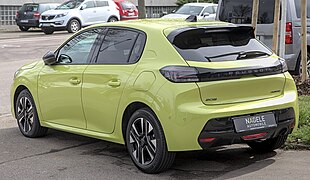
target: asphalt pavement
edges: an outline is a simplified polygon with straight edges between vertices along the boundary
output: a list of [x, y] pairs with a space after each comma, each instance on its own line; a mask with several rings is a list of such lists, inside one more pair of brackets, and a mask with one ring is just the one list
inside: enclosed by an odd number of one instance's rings
[[47, 136], [42, 138], [30, 139], [22, 136], [17, 127], [16, 122], [10, 114], [10, 103], [9, 92], [13, 77], [14, 72], [23, 64], [38, 60], [49, 50], [54, 50], [67, 38], [71, 35], [66, 32], [58, 32], [52, 35], [44, 35], [41, 31], [37, 30], [26, 32], [21, 32], [14, 30], [10, 30], [0, 31], [0, 179], [75, 179], [305, 179], [309, 179], [310, 175], [310, 151], [291, 151], [277, 150], [273, 152], [265, 154], [256, 154], [249, 148], [245, 145], [237, 145], [221, 147], [204, 151], [185, 152], [177, 153], [176, 160], [171, 169], [163, 173], [155, 175], [150, 175], [142, 173], [134, 166], [129, 157], [124, 146], [103, 141], [67, 133], [54, 130], [50, 130]]

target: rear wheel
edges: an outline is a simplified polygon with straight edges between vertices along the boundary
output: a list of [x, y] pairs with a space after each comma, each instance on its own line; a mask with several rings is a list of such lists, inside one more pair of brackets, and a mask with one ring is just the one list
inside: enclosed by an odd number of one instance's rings
[[70, 20], [67, 27], [67, 31], [70, 33], [74, 33], [80, 30], [81, 29], [81, 25], [79, 21], [75, 19], [71, 19], [73, 20]]
[[19, 29], [24, 32], [28, 31], [30, 28], [28, 27], [23, 26], [19, 26]]
[[174, 161], [175, 153], [168, 152], [166, 143], [164, 133], [158, 120], [155, 114], [148, 108], [142, 108], [144, 109], [137, 110], [131, 117], [128, 124], [126, 134], [126, 142], [127, 148], [132, 160], [137, 167], [142, 171], [146, 173], [158, 173], [170, 168]]
[[246, 142], [253, 150], [259, 153], [263, 153], [270, 152], [281, 147], [285, 142], [288, 136], [287, 134], [285, 135], [280, 135], [274, 138], [272, 138], [262, 141], [252, 141]]
[[109, 22], [115, 22], [119, 20], [115, 17], [110, 17], [108, 21]]
[[54, 30], [50, 28], [43, 28], [42, 31], [46, 34], [53, 34], [54, 32]]
[[42, 127], [40, 124], [35, 104], [31, 94], [30, 93], [26, 88], [25, 90], [21, 91], [16, 100], [15, 105], [15, 112], [18, 126], [20, 131], [24, 136], [32, 138], [44, 136], [47, 132], [49, 128]]

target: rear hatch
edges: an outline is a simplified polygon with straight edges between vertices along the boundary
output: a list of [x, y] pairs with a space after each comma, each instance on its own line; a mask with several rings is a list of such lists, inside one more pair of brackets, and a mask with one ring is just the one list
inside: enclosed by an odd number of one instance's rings
[[122, 7], [121, 10], [122, 8], [122, 17], [133, 18], [138, 17], [138, 11], [135, 5], [132, 3], [128, 1], [121, 1], [120, 3]]
[[37, 14], [39, 15], [40, 14], [39, 11], [39, 4], [33, 3], [26, 3], [28, 4], [24, 4], [19, 11], [19, 19], [22, 20], [26, 20], [35, 19], [35, 18], [39, 19], [39, 17], [36, 17], [33, 15]]
[[283, 73], [287, 68], [285, 62], [272, 53], [269, 49], [254, 38], [253, 29], [250, 27], [223, 27], [219, 28], [195, 27], [171, 32], [167, 37], [179, 53], [191, 68], [195, 68], [199, 79], [196, 83], [199, 88], [202, 102], [207, 105], [224, 104], [252, 101], [275, 97], [281, 95], [285, 84], [285, 77]]

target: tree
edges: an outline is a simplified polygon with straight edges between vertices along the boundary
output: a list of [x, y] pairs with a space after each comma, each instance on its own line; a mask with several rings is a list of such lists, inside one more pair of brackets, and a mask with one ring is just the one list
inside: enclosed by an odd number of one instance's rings
[[[176, 4], [179, 6], [183, 6], [181, 5], [188, 3], [197, 2], [197, 0], [177, 0]], [[218, 3], [218, 0], [199, 0], [200, 3]]]
[[146, 11], [145, 4], [145, 0], [138, 0], [138, 8], [139, 14], [138, 15], [139, 19], [145, 19], [146, 17]]

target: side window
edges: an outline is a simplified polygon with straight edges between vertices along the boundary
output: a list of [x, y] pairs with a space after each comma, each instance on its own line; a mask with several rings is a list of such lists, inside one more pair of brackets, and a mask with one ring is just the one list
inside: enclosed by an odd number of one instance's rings
[[101, 64], [127, 64], [129, 60], [130, 55], [138, 35], [138, 33], [133, 31], [120, 29], [109, 29], [105, 37], [99, 50], [96, 63]]
[[93, 29], [82, 33], [76, 36], [68, 42], [59, 50], [57, 58], [57, 64], [86, 64], [87, 62], [88, 57], [97, 37], [101, 30], [99, 29]]
[[130, 55], [129, 63], [133, 63], [137, 62], [140, 58], [142, 54], [144, 47], [146, 38], [144, 34], [140, 33], [132, 50], [131, 57]]
[[97, 7], [100, 7], [109, 6], [108, 1], [100, 0], [96, 0]]
[[207, 7], [206, 7], [203, 12], [202, 15], [206, 14], [204, 13], [214, 14], [215, 13], [213, 7], [211, 6]]
[[97, 6], [95, 5], [94, 1], [89, 1], [85, 3], [84, 3], [83, 7], [84, 5], [84, 9], [93, 8]]

